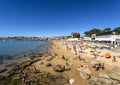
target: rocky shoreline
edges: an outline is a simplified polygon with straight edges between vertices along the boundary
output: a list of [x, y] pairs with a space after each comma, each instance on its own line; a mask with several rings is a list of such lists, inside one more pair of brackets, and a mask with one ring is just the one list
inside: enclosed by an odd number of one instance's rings
[[[56, 54], [53, 55], [49, 54], [43, 54], [41, 53], [36, 55], [35, 54], [34, 58], [23, 62], [20, 64], [12, 66], [12, 69], [6, 73], [8, 74], [6, 75], [0, 75], [0, 84], [3, 85], [22, 85], [23, 82], [27, 85], [65, 85], [63, 84], [68, 83], [69, 77], [68, 79], [67, 75], [65, 75], [61, 73], [60, 73], [57, 75], [50, 74], [49, 72], [42, 72], [33, 66], [32, 66], [35, 62], [40, 61], [42, 62], [42, 60], [47, 59], [45, 60], [49, 62], [47, 64], [45, 64], [45, 66], [48, 67], [52, 66], [53, 68], [56, 72], [60, 72], [65, 71], [65, 66], [59, 65], [52, 65], [49, 63], [50, 61], [56, 57]], [[0, 73], [1, 73], [7, 70], [8, 69], [4, 69], [0, 71]], [[41, 63], [40, 63], [41, 65], [44, 65], [44, 63], [43, 61], [43, 64]], [[25, 78], [25, 83], [23, 80], [23, 78]], [[13, 65], [12, 63], [10, 66]]]

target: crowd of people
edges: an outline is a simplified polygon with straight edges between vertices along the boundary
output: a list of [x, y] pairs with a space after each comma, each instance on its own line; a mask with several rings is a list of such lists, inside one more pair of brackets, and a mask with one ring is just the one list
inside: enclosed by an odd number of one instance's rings
[[[81, 55], [80, 57], [79, 53], [88, 53], [84, 50], [88, 50], [88, 48], [92, 48], [94, 50], [90, 51], [90, 52], [93, 57], [93, 59], [97, 59], [97, 58], [102, 56], [103, 55], [100, 50], [96, 50], [99, 49], [95, 47], [93, 48], [86, 45], [85, 46], [83, 42], [82, 44], [79, 40], [79, 42], [75, 41], [68, 42], [68, 41], [65, 43], [64, 43], [66, 47], [67, 51], [73, 51], [75, 55], [78, 55], [78, 59], [81, 60], [82, 60]], [[102, 63], [98, 63], [93, 66], [94, 69], [95, 67], [95, 71], [99, 71], [100, 70], [104, 71], [105, 70], [105, 66], [103, 62]], [[110, 56], [112, 55], [108, 56], [112, 59], [112, 62], [116, 62], [117, 60], [116, 56]], [[88, 60], [85, 59], [84, 61], [85, 63], [85, 67], [87, 64]], [[65, 59], [65, 56], [63, 54], [62, 59], [66, 60]], [[83, 67], [83, 65], [80, 65], [80, 67]], [[64, 46], [64, 45], [63, 44], [63, 46]], [[104, 55], [104, 57], [105, 57], [105, 56]], [[106, 56], [106, 58], [107, 58], [107, 57]]]

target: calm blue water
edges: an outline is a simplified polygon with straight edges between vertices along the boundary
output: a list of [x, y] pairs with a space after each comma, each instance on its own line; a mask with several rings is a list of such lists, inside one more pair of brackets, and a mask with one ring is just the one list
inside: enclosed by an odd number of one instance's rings
[[44, 48], [48, 46], [50, 44], [48, 42], [44, 41], [29, 41], [15, 40], [5, 40], [7, 41], [0, 40], [0, 61], [6, 59], [11, 59], [24, 56], [24, 54], [27, 55], [32, 55], [33, 54], [41, 51], [45, 49]]

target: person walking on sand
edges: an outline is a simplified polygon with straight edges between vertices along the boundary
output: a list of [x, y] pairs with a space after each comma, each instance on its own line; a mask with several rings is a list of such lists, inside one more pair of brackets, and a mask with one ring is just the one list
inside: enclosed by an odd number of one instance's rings
[[116, 62], [116, 58], [117, 57], [113, 56], [113, 62]]
[[103, 62], [101, 65], [102, 70], [104, 70], [105, 69], [104, 64]]
[[83, 60], [82, 59], [80, 55], [78, 56], [79, 60]]
[[73, 45], [73, 49], [75, 53], [76, 56], [77, 54], [76, 45], [74, 43]]

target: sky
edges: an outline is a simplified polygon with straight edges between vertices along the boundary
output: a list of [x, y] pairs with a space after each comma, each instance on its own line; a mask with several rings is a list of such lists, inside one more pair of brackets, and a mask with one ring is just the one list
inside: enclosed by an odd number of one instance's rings
[[0, 37], [13, 36], [42, 36], [40, 37], [47, 36], [56, 36], [67, 35], [71, 35], [71, 32], [80, 32], [81, 36], [83, 36], [85, 31], [95, 28], [103, 29], [109, 27], [113, 29], [114, 28], [120, 26], [120, 0], [0, 0]]

